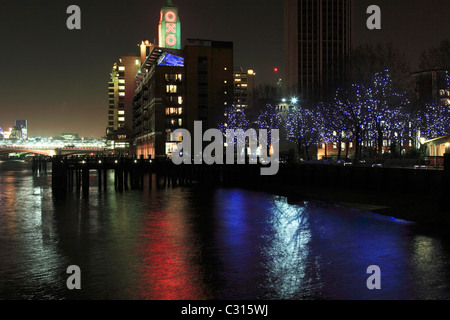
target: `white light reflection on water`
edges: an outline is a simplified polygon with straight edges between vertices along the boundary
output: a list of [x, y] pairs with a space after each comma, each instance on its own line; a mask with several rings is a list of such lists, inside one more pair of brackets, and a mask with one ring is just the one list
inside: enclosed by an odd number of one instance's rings
[[298, 292], [302, 286], [302, 282], [305, 281], [305, 273], [307, 265], [308, 256], [310, 252], [308, 244], [311, 238], [311, 232], [308, 220], [307, 203], [303, 206], [299, 206], [288, 204], [286, 198], [275, 197], [271, 209], [271, 214], [268, 219], [269, 224], [273, 230], [269, 239], [266, 249], [262, 252], [266, 258], [265, 267], [267, 274], [267, 279], [266, 288], [278, 299], [292, 299], [298, 296]]

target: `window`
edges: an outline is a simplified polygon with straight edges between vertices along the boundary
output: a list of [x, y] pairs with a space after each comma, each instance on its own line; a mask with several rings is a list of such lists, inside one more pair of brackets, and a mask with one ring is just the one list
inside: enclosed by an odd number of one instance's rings
[[125, 90], [125, 86], [119, 86], [119, 90]]
[[120, 115], [124, 115], [125, 113], [125, 111], [123, 110], [119, 110], [118, 113]]
[[119, 117], [118, 120], [120, 122], [124, 122], [125, 121], [125, 117]]
[[177, 93], [178, 91], [178, 89], [176, 85], [166, 85], [166, 93]]
[[184, 97], [180, 96], [178, 98], [178, 104], [181, 105], [183, 104], [183, 98]]
[[125, 71], [125, 66], [119, 66], [119, 71]]
[[119, 84], [125, 84], [125, 79], [120, 79], [119, 82]]
[[125, 95], [125, 92], [119, 92], [119, 96], [122, 97], [126, 96]]

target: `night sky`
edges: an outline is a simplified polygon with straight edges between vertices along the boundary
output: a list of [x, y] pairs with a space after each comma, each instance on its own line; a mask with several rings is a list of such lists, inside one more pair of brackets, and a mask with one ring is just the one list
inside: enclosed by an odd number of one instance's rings
[[[165, 0], [101, 1], [48, 1], [23, 0], [19, 1], [3, 1], [0, 10], [0, 56], [1, 66], [0, 89], [0, 126], [6, 129], [14, 125], [14, 120], [28, 119], [29, 135], [59, 136], [63, 132], [75, 132], [82, 136], [99, 138], [104, 135], [107, 122], [108, 96], [107, 82], [112, 65], [121, 55], [137, 54], [137, 44], [146, 38], [152, 42], [157, 38], [159, 11]], [[254, 68], [257, 74], [257, 83], [274, 83], [275, 77], [272, 71], [274, 67], [283, 68], [283, 0], [173, 0], [179, 9], [182, 26], [182, 39], [193, 38], [233, 41], [235, 67]], [[448, 18], [450, 4], [449, 0], [388, 0], [354, 0], [353, 44], [365, 43], [390, 42], [406, 53], [413, 67], [417, 65], [417, 58], [424, 49], [438, 45], [441, 40], [450, 37], [450, 24]], [[382, 12], [382, 31], [369, 31], [366, 27], [366, 8], [372, 4], [380, 5]], [[66, 25], [66, 8], [73, 3], [81, 7], [82, 30], [67, 30]]]

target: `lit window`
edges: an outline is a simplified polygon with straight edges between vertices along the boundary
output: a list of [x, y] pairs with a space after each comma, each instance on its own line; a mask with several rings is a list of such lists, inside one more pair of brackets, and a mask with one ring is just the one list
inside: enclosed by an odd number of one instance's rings
[[124, 97], [125, 96], [125, 92], [119, 92], [119, 96]]
[[166, 85], [166, 93], [177, 93], [178, 89], [177, 91], [177, 86], [175, 85]]
[[181, 126], [182, 126], [182, 119], [178, 119], [178, 125]]
[[137, 60], [135, 61], [136, 65], [139, 65], [140, 64], [139, 60]]
[[119, 66], [119, 71], [125, 71], [125, 66]]
[[227, 71], [227, 68], [225, 66], [224, 71]]
[[125, 90], [125, 86], [119, 86], [119, 90]]
[[120, 122], [124, 122], [125, 121], [125, 117], [119, 117], [118, 120]]
[[125, 79], [119, 79], [118, 83], [119, 81], [119, 84], [125, 84]]
[[225, 79], [224, 84], [227, 84], [227, 80], [226, 81]]
[[119, 110], [118, 113], [120, 115], [124, 115], [125, 113], [125, 111], [123, 110]]
[[184, 97], [180, 96], [178, 98], [178, 103], [180, 106], [183, 102], [183, 98]]

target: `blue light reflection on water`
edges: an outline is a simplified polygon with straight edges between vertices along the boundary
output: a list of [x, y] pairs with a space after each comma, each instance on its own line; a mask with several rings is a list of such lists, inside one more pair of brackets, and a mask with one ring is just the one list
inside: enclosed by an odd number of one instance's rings
[[[413, 223], [344, 207], [309, 201], [296, 201], [264, 193], [239, 189], [209, 188], [196, 187], [159, 190], [147, 188], [119, 193], [112, 188], [100, 192], [94, 175], [88, 199], [74, 193], [62, 200], [54, 200], [50, 186], [51, 176], [32, 177], [28, 167], [16, 166], [18, 170], [8, 170], [9, 164], [2, 163], [0, 169], [0, 298], [81, 299], [349, 299], [449, 299], [450, 247], [448, 236], [439, 231], [420, 227]], [[66, 267], [71, 264], [79, 264], [83, 273], [83, 291], [75, 293], [65, 289]], [[382, 290], [373, 291], [366, 289], [367, 267], [373, 264], [380, 266]]]

